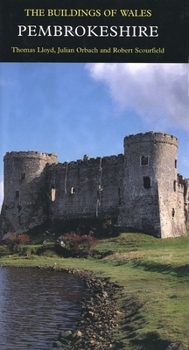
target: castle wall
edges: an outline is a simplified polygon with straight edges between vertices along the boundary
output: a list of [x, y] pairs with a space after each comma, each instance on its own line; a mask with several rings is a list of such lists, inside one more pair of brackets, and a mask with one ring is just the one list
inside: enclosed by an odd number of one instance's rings
[[[184, 190], [184, 186], [180, 184], [178, 184], [177, 193], [177, 201], [176, 212], [175, 212], [177, 223], [176, 228], [176, 232], [174, 232], [174, 236], [180, 236], [181, 231], [184, 235], [186, 233], [186, 229], [187, 213], [186, 214], [185, 209]], [[172, 218], [172, 222], [174, 219], [175, 218]], [[174, 227], [173, 229], [175, 229]]]
[[183, 186], [179, 186], [177, 175], [177, 156], [178, 140], [174, 137], [170, 135], [162, 135], [159, 139], [156, 160], [156, 178], [158, 182], [159, 196], [160, 219], [161, 227], [161, 238], [175, 237], [186, 234], [184, 214], [184, 195]]
[[133, 135], [129, 136], [124, 139], [125, 160], [124, 165], [125, 170], [124, 183], [124, 204], [120, 212], [119, 223], [124, 226], [146, 232], [162, 238], [176, 236], [185, 234], [185, 225], [181, 223], [183, 216], [180, 220], [177, 202], [178, 193], [177, 180], [177, 153], [178, 141], [175, 137], [166, 134], [149, 132], [149, 133]]
[[[155, 148], [150, 144], [153, 142], [150, 137], [145, 139], [142, 133], [137, 135], [132, 135], [124, 139], [124, 168], [125, 172], [124, 181], [124, 204], [120, 212], [119, 223], [121, 226], [135, 229], [160, 236], [160, 217], [159, 208], [158, 185], [156, 181], [156, 169], [154, 168]], [[144, 157], [144, 165], [142, 165], [142, 157]], [[144, 181], [146, 181], [146, 188], [144, 187]]]
[[4, 158], [4, 200], [1, 215], [1, 235], [11, 232], [23, 232], [38, 225], [59, 220], [106, 218], [110, 216], [117, 220], [119, 225], [126, 228], [142, 231], [161, 238], [181, 236], [186, 234], [185, 224], [187, 217], [188, 205], [189, 181], [177, 174], [177, 155], [178, 141], [176, 137], [167, 134], [148, 132], [149, 133], [126, 136], [124, 140], [124, 153], [117, 156], [90, 158], [86, 155], [82, 161], [57, 163], [57, 155], [31, 151], [27, 152], [8, 152]]
[[80, 160], [76, 162], [64, 163], [50, 166], [48, 170], [48, 180], [49, 208], [49, 216], [50, 220], [80, 218], [100, 218], [109, 215], [118, 216], [119, 207], [123, 193], [123, 155], [115, 156], [101, 158]]
[[46, 218], [47, 213], [46, 196], [46, 174], [44, 170], [47, 164], [57, 162], [57, 156], [53, 154], [49, 154], [38, 152], [28, 151], [30, 152], [11, 152], [6, 154], [4, 158], [4, 200], [2, 210], [2, 219], [3, 225], [2, 230], [4, 234], [8, 232], [23, 232], [23, 231], [43, 223]]
[[178, 191], [179, 195], [177, 200], [178, 202], [179, 208], [181, 208], [180, 218], [181, 217], [182, 219], [183, 215], [183, 210], [182, 210], [184, 207], [184, 216], [186, 224], [186, 226], [188, 225], [189, 221], [189, 179], [185, 179], [182, 175], [178, 174], [177, 173], [178, 185]]

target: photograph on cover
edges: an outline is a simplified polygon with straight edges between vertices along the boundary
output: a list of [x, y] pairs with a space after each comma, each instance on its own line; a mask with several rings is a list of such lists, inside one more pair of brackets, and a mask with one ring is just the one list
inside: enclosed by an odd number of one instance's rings
[[49, 350], [53, 348], [72, 350], [188, 350], [189, 322], [188, 304], [189, 298], [188, 280], [189, 220], [188, 210], [189, 200], [189, 161], [188, 74], [188, 0], [102, 0], [81, 1], [47, 0], [8, 0], [0, 2], [0, 350]]
[[[61, 278], [58, 272], [31, 270], [22, 269], [0, 270], [0, 278], [3, 282], [0, 296], [0, 348], [6, 350], [14, 345], [14, 350], [30, 348], [38, 350], [56, 347], [70, 349], [150, 349], [187, 349], [188, 305], [188, 282], [186, 277], [188, 266], [186, 250], [188, 245], [186, 225], [188, 209], [189, 154], [188, 83], [188, 64], [179, 63], [11, 63], [0, 63], [1, 106], [0, 111], [0, 164], [1, 238], [5, 242], [0, 248], [1, 264], [12, 265], [31, 265], [50, 267], [54, 269], [76, 269], [75, 275], [82, 277], [82, 283], [72, 276]], [[83, 270], [93, 271], [100, 279], [90, 275], [87, 281], [82, 274]], [[83, 291], [84, 285], [89, 289]], [[10, 311], [14, 304], [14, 312]]]
[[188, 110], [188, 64], [139, 64], [129, 63], [125, 64], [107, 63], [33, 63], [0, 63], [1, 75], [1, 155], [1, 166], [0, 170], [1, 182], [1, 204], [3, 199], [3, 157], [6, 152], [31, 150], [57, 154], [59, 162], [83, 160], [83, 155], [87, 153], [91, 158], [116, 155], [124, 152], [123, 147], [123, 138], [131, 134], [144, 133], [150, 131], [170, 134], [178, 138], [179, 143], [178, 152], [178, 172], [186, 178], [188, 177], [188, 133], [189, 129]]

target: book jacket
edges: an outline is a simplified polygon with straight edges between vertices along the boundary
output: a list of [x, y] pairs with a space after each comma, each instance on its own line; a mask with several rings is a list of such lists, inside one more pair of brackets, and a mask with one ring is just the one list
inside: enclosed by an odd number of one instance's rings
[[[78, 1], [74, 0], [0, 0], [0, 172], [1, 238], [14, 232], [25, 232], [49, 221], [82, 218], [111, 218], [114, 227], [125, 226], [162, 238], [178, 237], [186, 234], [185, 224], [188, 218], [189, 161], [188, 70], [189, 38], [189, 0], [183, 0], [82, 0]], [[159, 349], [161, 342], [157, 335], [159, 330], [155, 329], [148, 334], [150, 347], [145, 347], [145, 341], [135, 341], [135, 334], [125, 326], [127, 341], [131, 349]], [[184, 336], [178, 333], [178, 342], [163, 342], [162, 349], [179, 349], [180, 343], [186, 349], [187, 328], [188, 318], [185, 316]], [[24, 197], [21, 188], [27, 176], [27, 169], [31, 170], [30, 158], [35, 159], [40, 158], [40, 166], [30, 176], [29, 193], [23, 186]], [[89, 168], [97, 169], [95, 175], [91, 172], [86, 180], [85, 175]], [[162, 163], [156, 155], [158, 146], [162, 157]], [[122, 342], [111, 348], [124, 349]], [[157, 180], [162, 184], [152, 192]], [[165, 332], [160, 332], [164, 339], [170, 338]], [[136, 156], [139, 161], [139, 171], [135, 166]], [[19, 172], [19, 182], [13, 177]], [[159, 222], [155, 215], [161, 211]], [[143, 189], [139, 189], [139, 175]], [[26, 155], [27, 161], [23, 167], [23, 159]], [[148, 176], [146, 169], [151, 167], [151, 172]], [[148, 214], [153, 206], [153, 216]], [[44, 179], [42, 185], [39, 180], [40, 176]], [[134, 169], [129, 174], [128, 167]], [[93, 177], [97, 183], [94, 188]], [[167, 187], [171, 187], [171, 195]], [[153, 140], [153, 150], [150, 148]], [[77, 172], [77, 182], [74, 177]], [[141, 191], [146, 191], [144, 197]], [[43, 202], [48, 196], [48, 202]], [[157, 163], [159, 168], [156, 174]], [[174, 176], [168, 178], [170, 173]]]

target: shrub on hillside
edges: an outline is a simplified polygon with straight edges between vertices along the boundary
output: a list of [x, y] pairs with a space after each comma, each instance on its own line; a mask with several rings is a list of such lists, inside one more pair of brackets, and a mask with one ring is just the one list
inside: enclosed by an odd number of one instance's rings
[[97, 239], [94, 237], [90, 235], [85, 235], [79, 236], [81, 235], [74, 233], [76, 232], [71, 232], [69, 233], [64, 234], [66, 235], [61, 236], [61, 238], [65, 245], [65, 248], [71, 252], [71, 254], [76, 255], [82, 256], [84, 255], [86, 256], [90, 254], [91, 248], [95, 246], [97, 243]]
[[21, 246], [25, 244], [29, 241], [29, 235], [25, 233], [21, 234], [12, 233], [6, 240], [5, 243], [8, 247], [12, 254], [13, 253], [19, 253], [20, 251]]

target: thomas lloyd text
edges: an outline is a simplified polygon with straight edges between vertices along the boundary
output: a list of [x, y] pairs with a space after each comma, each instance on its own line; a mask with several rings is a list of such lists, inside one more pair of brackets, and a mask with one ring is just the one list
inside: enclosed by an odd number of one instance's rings
[[108, 53], [119, 54], [164, 54], [165, 52], [165, 48], [163, 47], [139, 48], [141, 47], [130, 48], [122, 47], [112, 47], [100, 48], [94, 47], [90, 48], [84, 47], [71, 48], [67, 47], [59, 47], [55, 48], [54, 46], [49, 48], [48, 48], [41, 46], [42, 47], [30, 48], [11, 47], [12, 53], [21, 54], [75, 54], [104, 54]]

